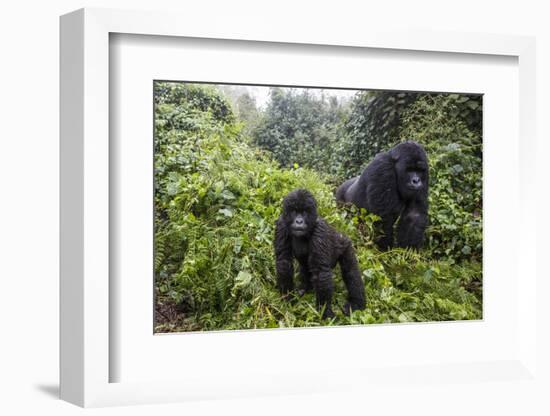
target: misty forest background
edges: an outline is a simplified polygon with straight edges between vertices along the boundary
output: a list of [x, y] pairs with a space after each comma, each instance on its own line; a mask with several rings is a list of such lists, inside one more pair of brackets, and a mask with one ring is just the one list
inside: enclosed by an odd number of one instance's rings
[[[327, 90], [270, 88], [267, 102], [260, 106], [246, 86], [236, 86], [155, 82], [155, 332], [166, 332], [451, 320], [482, 319], [482, 97], [473, 95], [372, 91], [359, 91], [351, 96], [337, 96]], [[340, 312], [332, 321], [323, 321], [316, 310], [313, 293], [290, 302], [282, 300], [276, 289], [273, 246], [274, 223], [279, 214], [283, 197], [295, 188], [308, 188], [317, 199], [320, 213], [329, 223], [352, 238], [363, 275], [368, 307], [347, 317]], [[333, 196], [336, 188], [342, 181], [358, 174], [375, 155], [406, 139], [417, 141], [425, 147], [430, 161], [429, 224], [425, 248], [419, 252], [402, 249], [380, 252], [373, 243], [375, 216], [351, 207], [338, 207]], [[336, 268], [335, 312], [345, 303], [346, 289]]]

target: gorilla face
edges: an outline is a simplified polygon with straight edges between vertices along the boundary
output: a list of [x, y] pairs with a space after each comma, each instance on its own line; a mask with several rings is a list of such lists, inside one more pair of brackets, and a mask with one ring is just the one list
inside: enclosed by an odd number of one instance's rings
[[427, 158], [423, 149], [417, 145], [414, 147], [410, 146], [409, 143], [402, 143], [394, 148], [390, 153], [395, 164], [395, 170], [397, 178], [398, 190], [401, 196], [405, 200], [416, 199], [422, 197], [426, 192], [428, 184], [428, 171]]
[[297, 237], [305, 237], [311, 233], [317, 220], [317, 211], [316, 202], [313, 196], [306, 190], [296, 190], [287, 195], [283, 203], [283, 215], [288, 228], [292, 236]]

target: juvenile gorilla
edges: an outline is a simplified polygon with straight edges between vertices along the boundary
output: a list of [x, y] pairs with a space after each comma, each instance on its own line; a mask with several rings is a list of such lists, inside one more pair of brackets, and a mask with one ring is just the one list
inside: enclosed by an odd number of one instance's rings
[[344, 307], [344, 312], [348, 314], [354, 310], [365, 309], [365, 294], [360, 272], [351, 240], [328, 225], [322, 218], [317, 215], [317, 204], [312, 194], [306, 190], [300, 189], [289, 193], [284, 199], [282, 213], [276, 222], [275, 241], [274, 239], [278, 288], [284, 296], [294, 289], [294, 278], [293, 258], [297, 259], [299, 264], [301, 285], [298, 293], [301, 295], [313, 289], [315, 293], [317, 306], [320, 310], [324, 307], [323, 318], [329, 318], [334, 316], [331, 305], [334, 287], [332, 270], [339, 262], [348, 293], [348, 302]]
[[387, 152], [379, 153], [366, 168], [360, 176], [350, 179], [342, 184], [336, 191], [336, 200], [343, 202], [350, 202], [360, 208], [364, 208], [380, 217], [383, 236], [379, 237], [376, 242], [381, 249], [385, 250], [393, 246], [393, 229], [395, 221], [400, 218], [397, 227], [397, 246], [419, 248], [423, 245], [424, 234], [428, 221], [428, 159], [422, 146], [411, 141], [398, 144]]

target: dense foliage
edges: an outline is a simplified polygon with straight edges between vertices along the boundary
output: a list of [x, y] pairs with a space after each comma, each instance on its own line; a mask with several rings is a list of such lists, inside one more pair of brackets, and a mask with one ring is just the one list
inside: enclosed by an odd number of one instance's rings
[[307, 89], [296, 90], [292, 89], [272, 88], [270, 92], [270, 100], [264, 115], [257, 127], [253, 132], [254, 143], [260, 147], [269, 151], [274, 159], [278, 161], [282, 167], [291, 167], [295, 164], [327, 172], [333, 172], [337, 170], [336, 153], [330, 150], [336, 148], [341, 138], [341, 124], [346, 114], [346, 108], [334, 97], [326, 98], [322, 95], [319, 97], [310, 93]]
[[[449, 125], [460, 124], [467, 130], [475, 134], [481, 145], [482, 114], [481, 95], [402, 92], [384, 91], [378, 92], [364, 91], [357, 94], [353, 100], [351, 112], [345, 121], [344, 129], [347, 133], [341, 150], [346, 155], [341, 166], [343, 175], [355, 174], [370, 160], [378, 153], [386, 150], [394, 145], [403, 138], [411, 121], [407, 114], [411, 106], [419, 101], [424, 101], [426, 104], [432, 102], [432, 106], [426, 107], [424, 114], [431, 112], [445, 112], [445, 123]], [[437, 144], [438, 138], [432, 137], [429, 140]], [[439, 107], [443, 102], [438, 100], [444, 100], [444, 107]], [[447, 140], [449, 136], [442, 139]]]
[[[433, 192], [442, 192], [449, 186], [448, 200], [435, 193], [431, 197], [433, 224], [428, 234], [430, 247], [418, 253], [406, 250], [378, 251], [372, 243], [374, 216], [347, 208], [337, 207], [333, 195], [334, 187], [325, 167], [316, 165], [315, 159], [296, 161], [288, 152], [284, 163], [271, 153], [256, 147], [246, 133], [246, 124], [235, 110], [236, 105], [223, 97], [215, 87], [163, 82], [155, 84], [155, 247], [156, 332], [176, 331], [313, 326], [324, 324], [314, 306], [313, 294], [290, 302], [282, 300], [275, 286], [273, 243], [274, 220], [279, 216], [282, 198], [291, 190], [300, 187], [309, 189], [318, 201], [320, 213], [328, 222], [353, 240], [365, 283], [367, 307], [347, 318], [340, 313], [329, 324], [377, 323], [481, 318], [481, 190], [472, 177], [480, 180], [481, 146], [477, 136], [465, 122], [444, 122], [455, 109], [448, 96], [417, 99], [402, 113], [402, 132], [425, 144], [432, 158], [434, 151], [430, 143], [446, 135], [438, 146], [448, 150], [431, 161]], [[345, 288], [338, 274], [335, 305], [342, 306], [345, 300]], [[262, 120], [262, 129], [283, 127]], [[330, 153], [332, 149], [320, 147], [314, 151]], [[447, 240], [457, 237], [452, 250]], [[303, 125], [315, 131], [316, 123]], [[323, 124], [338, 125], [338, 120]], [[264, 112], [270, 117], [270, 106]], [[292, 94], [299, 98], [304, 94]]]
[[416, 100], [419, 94], [415, 93], [383, 91], [382, 92], [364, 91], [356, 95], [353, 101], [351, 113], [345, 122], [344, 128], [346, 135], [339, 152], [345, 155], [342, 159], [341, 172], [344, 176], [352, 176], [360, 173], [360, 169], [377, 154], [388, 149], [397, 142], [400, 123], [402, 114], [409, 105]]

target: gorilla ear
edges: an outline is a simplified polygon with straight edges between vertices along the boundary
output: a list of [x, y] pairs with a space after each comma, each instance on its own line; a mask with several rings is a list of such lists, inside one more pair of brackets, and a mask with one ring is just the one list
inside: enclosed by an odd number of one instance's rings
[[401, 156], [397, 153], [399, 152], [394, 151], [394, 149], [393, 149], [389, 151], [390, 157], [393, 163], [399, 162], [398, 161]]

